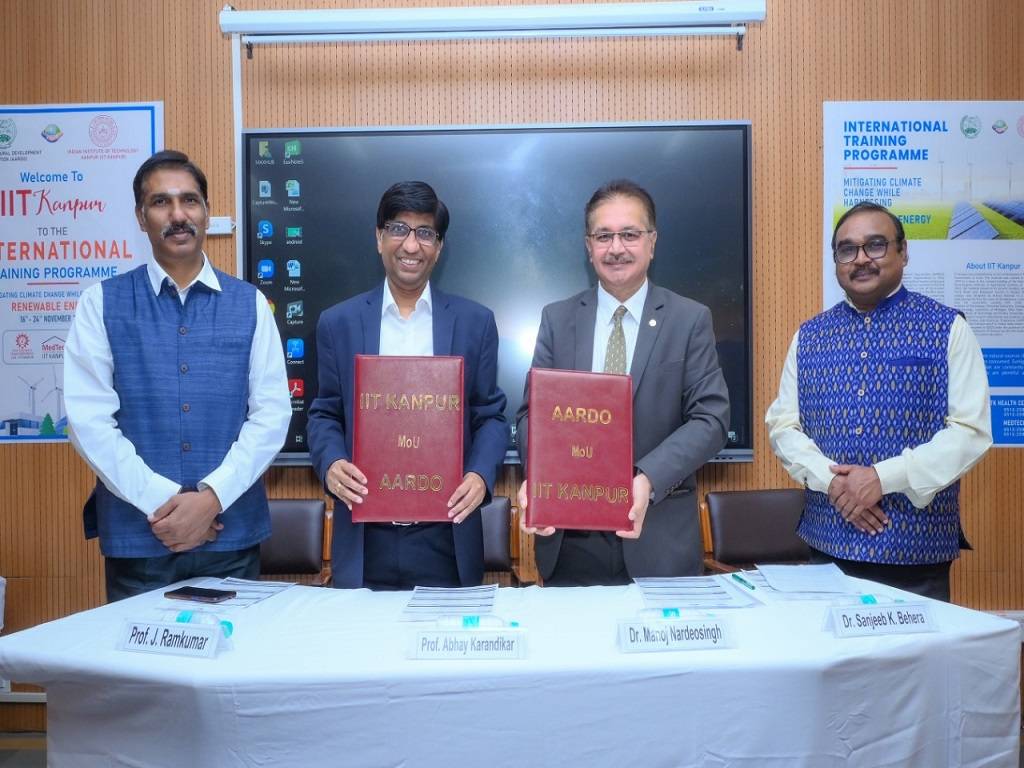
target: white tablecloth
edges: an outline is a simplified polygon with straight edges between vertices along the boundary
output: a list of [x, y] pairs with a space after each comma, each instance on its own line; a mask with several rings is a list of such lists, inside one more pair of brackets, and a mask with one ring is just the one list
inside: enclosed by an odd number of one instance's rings
[[838, 640], [821, 630], [825, 607], [817, 603], [762, 607], [730, 612], [741, 644], [736, 649], [623, 655], [616, 648], [616, 622], [641, 608], [639, 592], [634, 586], [578, 589], [501, 589], [495, 612], [520, 622], [528, 636], [529, 658], [517, 661], [415, 661], [404, 658], [411, 626], [398, 620], [409, 594], [295, 587], [249, 609], [232, 611], [234, 648], [213, 659], [189, 659], [114, 650], [123, 618], [142, 618], [160, 599], [155, 592], [0, 638], [0, 676], [46, 685], [49, 705], [48, 743], [50, 766], [216, 766], [403, 766], [691, 766], [703, 768], [850, 768], [970, 766], [1018, 768], [1020, 631], [1016, 623], [949, 605], [931, 602], [939, 633]]

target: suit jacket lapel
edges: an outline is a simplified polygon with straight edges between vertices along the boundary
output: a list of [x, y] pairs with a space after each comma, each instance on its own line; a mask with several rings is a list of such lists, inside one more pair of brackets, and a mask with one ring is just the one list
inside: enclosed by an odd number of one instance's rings
[[361, 313], [361, 320], [363, 335], [363, 349], [365, 354], [375, 355], [379, 354], [380, 344], [381, 318], [383, 303], [383, 284], [377, 290], [371, 291], [366, 295], [366, 302]]
[[662, 289], [651, 283], [649, 288], [640, 322], [633, 359], [630, 370], [632, 378], [632, 390], [635, 397], [640, 380], [644, 373], [654, 346], [663, 325], [663, 314], [664, 300], [661, 294]]
[[455, 315], [450, 306], [449, 298], [443, 293], [431, 286], [432, 304], [433, 352], [435, 356], [447, 356], [452, 355], [455, 319]]
[[592, 371], [594, 347], [594, 328], [596, 320], [597, 298], [597, 292], [595, 288], [584, 295], [577, 307], [575, 319], [575, 335], [576, 339], [574, 369], [582, 371]]

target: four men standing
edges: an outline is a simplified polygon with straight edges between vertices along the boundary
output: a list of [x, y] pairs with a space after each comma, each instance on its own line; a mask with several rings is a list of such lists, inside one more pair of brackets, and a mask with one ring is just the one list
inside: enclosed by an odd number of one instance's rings
[[[254, 287], [213, 269], [202, 250], [208, 220], [206, 178], [184, 154], [165, 150], [142, 163], [134, 182], [137, 219], [152, 243], [154, 262], [84, 291], [65, 348], [65, 398], [72, 442], [99, 477], [85, 510], [87, 535], [100, 535], [110, 601], [196, 575], [256, 577], [259, 542], [270, 534], [267, 501], [259, 478], [282, 445], [291, 414], [280, 340], [267, 302]], [[490, 309], [431, 287], [429, 279], [443, 248], [449, 212], [427, 183], [402, 181], [386, 191], [377, 209], [376, 240], [386, 276], [382, 285], [324, 311], [318, 322], [319, 394], [310, 408], [308, 434], [313, 464], [327, 492], [337, 499], [333, 547], [334, 586], [385, 589], [479, 584], [483, 576], [482, 525], [476, 510], [490, 495], [507, 446], [506, 398], [496, 384], [498, 331]], [[834, 561], [847, 572], [948, 601], [950, 565], [964, 542], [958, 508], [958, 480], [991, 446], [986, 372], [978, 345], [962, 315], [901, 285], [908, 249], [901, 222], [882, 206], [862, 202], [839, 218], [832, 242], [838, 280], [847, 300], [803, 324], [790, 346], [777, 397], [766, 416], [771, 444], [789, 473], [806, 488], [806, 507], [798, 529], [817, 561]], [[694, 575], [703, 567], [694, 473], [725, 445], [730, 409], [708, 309], [647, 280], [657, 240], [655, 201], [634, 182], [619, 180], [597, 189], [585, 208], [585, 246], [599, 285], [544, 308], [532, 366], [632, 374], [635, 460], [630, 529], [618, 533], [535, 530], [538, 571], [549, 585], [626, 584], [634, 577]], [[462, 356], [465, 368], [463, 427], [464, 478], [447, 499], [450, 523], [353, 523], [350, 510], [373, 491], [351, 455], [356, 354]], [[525, 454], [528, 399], [516, 417]]]

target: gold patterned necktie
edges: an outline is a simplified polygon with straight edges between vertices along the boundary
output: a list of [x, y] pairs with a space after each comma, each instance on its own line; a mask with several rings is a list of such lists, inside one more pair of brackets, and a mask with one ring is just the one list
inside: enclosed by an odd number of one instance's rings
[[625, 306], [621, 305], [613, 313], [613, 327], [607, 343], [604, 372], [607, 373], [626, 374], [626, 346], [622, 320], [627, 310]]

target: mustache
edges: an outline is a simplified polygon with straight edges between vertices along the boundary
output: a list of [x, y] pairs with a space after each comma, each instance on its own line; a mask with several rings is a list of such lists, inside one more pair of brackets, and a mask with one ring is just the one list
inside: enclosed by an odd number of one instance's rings
[[851, 273], [851, 279], [855, 279], [865, 275], [871, 275], [871, 276], [879, 274], [879, 270], [871, 266], [863, 266], [858, 268]]
[[610, 254], [605, 256], [601, 259], [601, 263], [610, 265], [617, 264], [631, 263], [636, 260], [628, 253], [624, 253], [620, 254]]
[[193, 236], [197, 236], [198, 230], [196, 226], [191, 222], [187, 221], [179, 224], [171, 224], [165, 227], [161, 232], [161, 237], [166, 238], [179, 233], [188, 233]]

